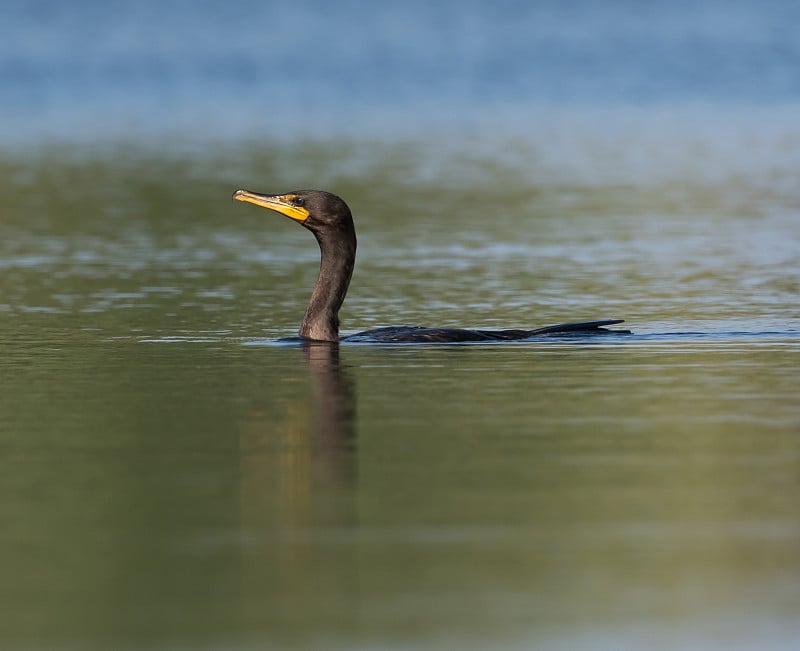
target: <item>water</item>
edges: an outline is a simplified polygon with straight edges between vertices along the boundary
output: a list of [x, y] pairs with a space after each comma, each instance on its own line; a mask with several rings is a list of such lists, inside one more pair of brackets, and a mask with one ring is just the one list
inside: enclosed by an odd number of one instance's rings
[[533, 3], [511, 0], [489, 5], [480, 1], [430, 3], [414, 0], [392, 7], [350, 2], [332, 4], [321, 1], [198, 3], [184, 0], [129, 2], [87, 0], [67, 6], [52, 0], [10, 3], [4, 10], [0, 63], [1, 132], [6, 140], [89, 139], [134, 133], [140, 138], [159, 139], [172, 133], [187, 138], [322, 135], [337, 132], [393, 135], [426, 127], [474, 126], [478, 130], [531, 130], [539, 104], [560, 114], [567, 106], [587, 110], [596, 118], [599, 105], [646, 105], [651, 111], [683, 104], [712, 104], [715, 117], [734, 107], [796, 105], [800, 91], [797, 67], [800, 51], [795, 32], [800, 10], [792, 1], [628, 2], [548, 1]]
[[[800, 148], [797, 7], [790, 2], [685, 3], [406, 3], [401, 7], [314, 3], [73, 3], [31, 2], [8, 5], [0, 25], [0, 275], [0, 641], [12, 649], [662, 649], [793, 649], [800, 639], [800, 484], [800, 312]], [[314, 186], [341, 193], [353, 208], [359, 235], [359, 260], [342, 316], [344, 332], [402, 324], [502, 328], [620, 317], [633, 336], [488, 345], [302, 346], [292, 342], [318, 267], [312, 235], [287, 220], [229, 199], [237, 186], [272, 192]]]

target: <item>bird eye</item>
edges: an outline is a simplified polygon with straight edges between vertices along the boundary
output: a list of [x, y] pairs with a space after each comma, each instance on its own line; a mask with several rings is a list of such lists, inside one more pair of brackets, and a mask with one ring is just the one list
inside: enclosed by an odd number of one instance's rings
[[296, 206], [300, 206], [304, 205], [304, 199], [301, 197], [295, 197], [293, 200], [293, 204]]

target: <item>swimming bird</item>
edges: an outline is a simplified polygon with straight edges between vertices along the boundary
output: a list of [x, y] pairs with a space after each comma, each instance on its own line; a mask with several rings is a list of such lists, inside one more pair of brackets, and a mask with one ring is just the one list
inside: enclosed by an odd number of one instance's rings
[[[280, 194], [262, 194], [240, 189], [233, 192], [233, 199], [254, 204], [279, 213], [301, 224], [313, 233], [319, 245], [321, 258], [319, 274], [299, 330], [301, 339], [328, 342], [339, 342], [339, 312], [345, 298], [353, 272], [357, 245], [356, 233], [350, 208], [340, 197], [328, 192], [317, 190], [301, 190]], [[621, 318], [607, 320], [562, 324], [534, 329], [489, 330], [453, 328], [430, 328], [418, 326], [392, 326], [369, 330], [345, 337], [346, 341], [375, 342], [464, 342], [522, 340], [539, 335], [567, 333], [629, 332], [604, 330], [604, 326], [622, 323]]]

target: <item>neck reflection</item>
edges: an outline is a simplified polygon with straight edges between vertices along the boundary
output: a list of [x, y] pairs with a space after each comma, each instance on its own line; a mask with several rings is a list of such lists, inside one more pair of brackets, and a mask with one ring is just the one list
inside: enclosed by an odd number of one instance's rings
[[268, 388], [253, 396], [245, 414], [239, 423], [240, 444], [242, 525], [251, 532], [287, 535], [293, 529], [353, 523], [356, 519], [354, 498], [357, 481], [356, 397], [354, 384], [341, 363], [338, 343], [304, 342], [299, 349], [283, 349], [295, 359], [280, 359], [282, 370], [278, 376], [273, 375]]
[[324, 342], [306, 342], [301, 346], [311, 382], [311, 409], [313, 416], [313, 454], [318, 459], [321, 478], [326, 483], [342, 486], [354, 484], [356, 477], [356, 450], [357, 446], [356, 425], [356, 403], [354, 385], [341, 365], [339, 344]]

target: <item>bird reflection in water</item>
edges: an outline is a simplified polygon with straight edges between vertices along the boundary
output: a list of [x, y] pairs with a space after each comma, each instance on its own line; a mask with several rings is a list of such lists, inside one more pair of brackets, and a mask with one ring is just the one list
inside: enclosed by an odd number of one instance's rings
[[341, 363], [338, 344], [305, 342], [296, 348], [285, 348], [282, 352], [302, 355], [304, 374], [301, 378], [286, 377], [258, 410], [250, 409], [246, 419], [240, 423], [241, 454], [242, 614], [246, 628], [253, 630], [269, 629], [271, 634], [279, 634], [280, 629], [292, 631], [312, 613], [332, 618], [338, 630], [350, 630], [356, 626], [359, 598], [357, 555], [353, 546], [329, 545], [329, 537], [352, 531], [357, 524], [357, 469], [356, 399], [354, 385]]
[[297, 349], [285, 349], [290, 353], [298, 352], [303, 357], [305, 376], [301, 382], [283, 382], [280, 390], [292, 389], [291, 395], [271, 395], [266, 403], [247, 412], [247, 417], [240, 422], [240, 443], [242, 470], [242, 505], [246, 528], [303, 527], [350, 519], [348, 495], [354, 490], [357, 476], [356, 397], [353, 383], [341, 365], [339, 346], [335, 344], [303, 341]]
[[320, 463], [321, 483], [341, 486], [354, 484], [356, 478], [357, 467], [356, 460], [356, 405], [354, 385], [341, 366], [339, 345], [322, 342], [303, 342], [302, 348], [312, 385], [312, 402], [314, 414], [315, 447]]

